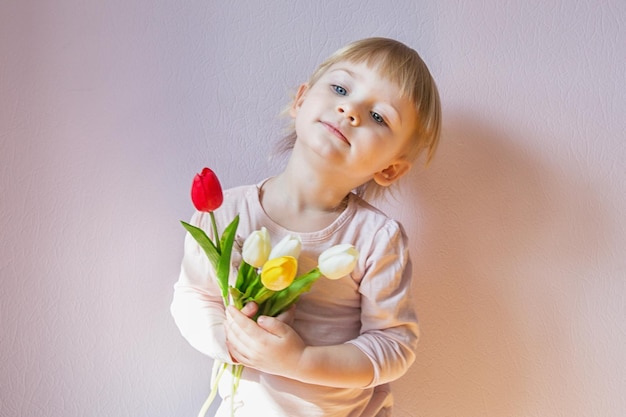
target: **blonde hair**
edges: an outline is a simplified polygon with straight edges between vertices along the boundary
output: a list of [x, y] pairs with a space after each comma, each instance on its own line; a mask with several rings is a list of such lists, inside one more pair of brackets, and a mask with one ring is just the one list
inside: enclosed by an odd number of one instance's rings
[[[438, 146], [441, 128], [441, 105], [437, 87], [426, 65], [416, 51], [402, 43], [392, 39], [376, 37], [363, 39], [353, 42], [338, 50], [322, 63], [313, 73], [307, 82], [309, 86], [313, 86], [330, 67], [340, 62], [363, 63], [378, 71], [381, 76], [398, 85], [405, 96], [414, 104], [418, 122], [412, 138], [406, 151], [405, 157], [411, 161], [416, 160], [426, 150], [426, 165], [431, 161]], [[279, 146], [281, 153], [292, 149], [296, 139], [295, 127], [291, 124], [287, 134]], [[365, 188], [370, 188], [367, 183]]]

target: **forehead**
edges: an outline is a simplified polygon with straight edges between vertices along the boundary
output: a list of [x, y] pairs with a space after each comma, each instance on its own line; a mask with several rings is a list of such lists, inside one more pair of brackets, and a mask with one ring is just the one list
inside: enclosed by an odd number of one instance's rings
[[340, 61], [329, 66], [322, 76], [326, 75], [339, 74], [343, 73], [355, 79], [362, 81], [369, 81], [384, 85], [388, 88], [392, 88], [398, 91], [396, 92], [403, 96], [407, 95], [402, 91], [401, 84], [392, 78], [384, 71], [382, 67], [364, 62]]

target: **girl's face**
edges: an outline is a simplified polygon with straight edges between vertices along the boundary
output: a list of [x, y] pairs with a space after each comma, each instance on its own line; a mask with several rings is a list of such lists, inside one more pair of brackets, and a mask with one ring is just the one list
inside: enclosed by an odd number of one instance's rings
[[298, 145], [303, 145], [327, 163], [328, 168], [338, 170], [342, 176], [354, 177], [354, 182], [360, 185], [374, 178], [380, 185], [389, 185], [408, 170], [410, 163], [402, 156], [416, 127], [417, 115], [414, 106], [402, 93], [398, 85], [380, 76], [378, 72], [364, 64], [341, 62], [330, 67], [313, 86], [301, 85], [289, 114], [294, 117]]

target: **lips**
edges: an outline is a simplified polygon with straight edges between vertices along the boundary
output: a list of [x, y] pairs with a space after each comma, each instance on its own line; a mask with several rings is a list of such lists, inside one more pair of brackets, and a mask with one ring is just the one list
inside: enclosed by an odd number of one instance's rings
[[350, 146], [350, 142], [348, 140], [343, 134], [339, 128], [333, 124], [328, 122], [321, 121], [321, 124], [331, 133], [336, 137], [345, 143], [349, 146]]

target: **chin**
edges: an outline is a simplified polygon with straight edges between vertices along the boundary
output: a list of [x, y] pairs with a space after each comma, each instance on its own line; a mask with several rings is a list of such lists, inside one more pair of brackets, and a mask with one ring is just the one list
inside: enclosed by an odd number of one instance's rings
[[343, 154], [337, 145], [333, 143], [326, 138], [319, 138], [315, 140], [302, 141], [305, 143], [301, 143], [306, 147], [306, 152], [316, 155], [321, 158], [328, 163], [339, 162], [344, 158]]

